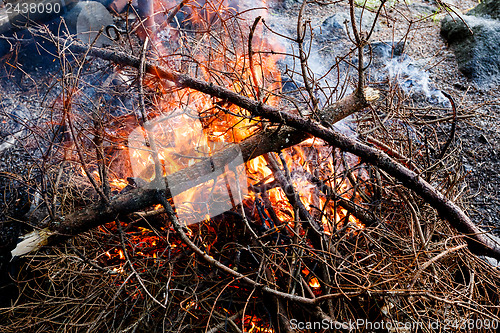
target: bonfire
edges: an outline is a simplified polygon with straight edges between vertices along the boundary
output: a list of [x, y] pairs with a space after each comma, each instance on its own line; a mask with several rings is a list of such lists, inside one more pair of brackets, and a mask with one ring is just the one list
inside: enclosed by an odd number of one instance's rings
[[[452, 95], [436, 90], [429, 93], [452, 114], [448, 136], [429, 135], [430, 124], [410, 125], [403, 120], [416, 81], [408, 82], [408, 64], [396, 56], [398, 43], [374, 44], [375, 23], [397, 4], [390, 1], [305, 1], [296, 6], [292, 24], [279, 15], [282, 2], [219, 0], [196, 1], [148, 0], [136, 3], [115, 0], [106, 10], [113, 23], [87, 29], [79, 18], [74, 33], [63, 18], [55, 29], [38, 17], [27, 20], [26, 30], [38, 46], [42, 45], [58, 65], [51, 84], [39, 96], [43, 111], [36, 122], [26, 122], [22, 133], [29, 172], [10, 172], [7, 178], [19, 185], [17, 200], [25, 205], [9, 222], [21, 226], [19, 240], [14, 236], [9, 248], [9, 274], [17, 291], [0, 308], [2, 331], [87, 332], [269, 332], [381, 331], [400, 332], [452, 330], [490, 331], [499, 324], [498, 271], [491, 262], [500, 258], [500, 244], [496, 237], [474, 223], [467, 215], [454, 147], [457, 106]], [[310, 10], [320, 8], [344, 12], [342, 49], [317, 71], [320, 51], [315, 40], [325, 33], [310, 20]], [[388, 51], [382, 70], [393, 64], [387, 76], [371, 74], [380, 47]], [[25, 40], [16, 34], [10, 41], [21, 43]]]

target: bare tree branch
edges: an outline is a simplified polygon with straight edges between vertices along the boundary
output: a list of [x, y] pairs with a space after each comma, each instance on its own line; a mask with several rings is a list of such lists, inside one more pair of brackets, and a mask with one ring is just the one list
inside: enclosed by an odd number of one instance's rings
[[[271, 151], [277, 151], [303, 141], [311, 135], [322, 139], [334, 146], [358, 156], [366, 163], [372, 164], [385, 171], [417, 194], [438, 211], [442, 218], [448, 220], [451, 225], [464, 235], [471, 251], [500, 259], [500, 241], [495, 237], [488, 234], [475, 225], [465, 213], [454, 203], [414, 172], [398, 163], [386, 154], [355, 139], [346, 136], [323, 125], [333, 123], [347, 115], [360, 110], [367, 105], [366, 93], [362, 94], [355, 92], [332, 106], [324, 109], [319, 123], [316, 119], [305, 118], [253, 100], [220, 86], [159, 66], [148, 61], [144, 64], [147, 72], [160, 78], [173, 82], [178, 88], [190, 88], [234, 104], [251, 112], [253, 116], [261, 117], [285, 126], [272, 136], [268, 133], [261, 133], [242, 142], [240, 148], [245, 161]], [[144, 190], [140, 189], [110, 201], [109, 207], [92, 206], [65, 217], [64, 220], [51, 221], [46, 227], [52, 232], [67, 235], [73, 235], [114, 219], [119, 214], [126, 214], [139, 210], [156, 203], [153, 190]], [[136, 57], [120, 52], [88, 47], [75, 41], [52, 37], [56, 43], [60, 43], [73, 52], [84, 53], [120, 64], [139, 68], [141, 61]], [[191, 167], [174, 174], [184, 190], [194, 185], [207, 170], [211, 170], [210, 161], [202, 161]], [[222, 152], [212, 157], [216, 167], [225, 165], [236, 151]]]

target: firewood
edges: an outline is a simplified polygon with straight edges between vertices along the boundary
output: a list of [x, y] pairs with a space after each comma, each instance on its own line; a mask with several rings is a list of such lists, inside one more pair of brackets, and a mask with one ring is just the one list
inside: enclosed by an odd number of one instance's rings
[[[262, 132], [245, 140], [238, 145], [245, 161], [272, 151], [277, 151], [295, 145], [312, 136], [323, 139], [333, 146], [359, 156], [364, 162], [374, 165], [383, 170], [424, 199], [430, 205], [459, 232], [463, 234], [472, 252], [481, 255], [485, 255], [500, 259], [500, 239], [478, 228], [460, 208], [417, 174], [399, 163], [386, 154], [355, 139], [346, 136], [323, 125], [336, 122], [353, 113], [361, 110], [369, 104], [368, 98], [376, 98], [376, 93], [366, 88], [361, 95], [358, 90], [321, 111], [319, 120], [305, 118], [289, 111], [270, 106], [238, 94], [228, 89], [146, 61], [145, 66], [146, 72], [164, 80], [170, 81], [180, 88], [190, 88], [234, 104], [251, 112], [255, 116], [283, 126], [277, 131]], [[48, 234], [55, 233], [46, 241], [51, 244], [65, 238], [73, 236], [102, 224], [115, 220], [118, 215], [129, 214], [156, 204], [154, 189], [138, 189], [119, 197], [111, 199], [108, 205], [99, 204], [88, 207], [57, 220], [42, 224], [41, 228], [48, 228]], [[73, 52], [82, 53], [123, 65], [139, 68], [141, 62], [139, 58], [128, 54], [87, 46], [75, 41], [67, 40], [53, 36], [49, 36], [54, 42], [64, 45]], [[206, 170], [210, 170], [209, 161], [201, 161], [190, 167], [169, 176], [183, 190], [196, 185]], [[236, 151], [230, 149], [217, 153], [213, 158], [216, 167], [223, 166]]]

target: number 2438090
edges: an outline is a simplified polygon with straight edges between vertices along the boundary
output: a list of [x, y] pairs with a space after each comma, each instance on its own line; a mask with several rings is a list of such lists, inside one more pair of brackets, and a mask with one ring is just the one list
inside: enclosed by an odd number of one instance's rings
[[61, 4], [57, 2], [55, 3], [45, 3], [39, 2], [41, 3], [31, 2], [25, 2], [19, 3], [19, 2], [15, 4], [9, 3], [6, 4], [5, 9], [7, 14], [41, 14], [45, 13], [50, 14], [54, 13], [57, 14], [61, 12]]

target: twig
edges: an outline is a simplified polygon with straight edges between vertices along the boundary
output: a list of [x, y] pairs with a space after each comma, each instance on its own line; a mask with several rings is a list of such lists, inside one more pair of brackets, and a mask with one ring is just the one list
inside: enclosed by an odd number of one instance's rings
[[94, 142], [96, 149], [97, 160], [99, 172], [99, 176], [101, 180], [101, 184], [104, 195], [109, 198], [111, 193], [109, 181], [108, 176], [108, 172], [104, 150], [103, 144], [104, 140], [104, 132], [103, 121], [99, 114], [99, 106], [97, 105], [93, 113], [93, 119], [95, 131]]
[[261, 19], [261, 16], [258, 16], [254, 21], [254, 22], [250, 30], [248, 41], [248, 49], [249, 65], [249, 69], [251, 73], [252, 77], [252, 83], [253, 81], [252, 87], [255, 96], [258, 101], [261, 101], [261, 98], [260, 89], [255, 71], [253, 60], [254, 52], [253, 53], [252, 43], [254, 34], [258, 24]]
[[466, 247], [468, 245], [464, 244], [462, 244], [455, 247], [451, 248], [448, 249], [435, 256], [425, 263], [417, 272], [413, 278], [413, 279], [410, 286], [409, 285], [409, 289], [413, 289], [413, 287], [420, 276], [423, 272], [428, 267], [432, 265], [437, 261], [451, 253], [457, 251]]
[[121, 226], [121, 222], [117, 219], [115, 223], [117, 227], [123, 251], [126, 258], [128, 264], [139, 283], [142, 287], [146, 294], [157, 304], [162, 308], [166, 308], [166, 306], [157, 300], [149, 291], [145, 285], [143, 280], [139, 274], [136, 270], [131, 260], [127, 250], [126, 247], [125, 241], [122, 228]]
[[163, 174], [163, 170], [162, 165], [159, 159], [157, 146], [156, 141], [154, 135], [152, 131], [154, 125], [148, 122], [146, 111], [144, 96], [144, 73], [145, 69], [146, 53], [149, 39], [146, 35], [141, 52], [141, 63], [139, 67], [139, 78], [138, 82], [139, 96], [139, 105], [143, 124], [146, 134], [147, 142], [147, 146], [150, 147], [155, 169], [155, 177], [153, 181], [155, 184], [155, 186], [164, 187]]
[[355, 14], [355, 7], [354, 0], [349, 0], [351, 25], [355, 41], [355, 44], [358, 51], [358, 79], [356, 92], [360, 95], [364, 94], [365, 79], [364, 56], [364, 48], [368, 41], [364, 36], [362, 36], [358, 30]]
[[167, 23], [171, 23], [174, 19], [177, 14], [190, 0], [182, 0], [178, 5], [171, 10], [166, 20]]
[[235, 314], [230, 317], [223, 317], [222, 315], [218, 315], [219, 319], [224, 320], [224, 321], [218, 324], [206, 332], [207, 333], [215, 333], [220, 330], [224, 328], [227, 324], [228, 322], [231, 327], [236, 333], [240, 333], [242, 332], [234, 321], [235, 320], [240, 316], [242, 315], [243, 311], [242, 309]]
[[306, 25], [303, 21], [303, 14], [306, 7], [308, 1], [303, 1], [301, 6], [297, 20], [297, 36], [295, 40], [298, 46], [299, 50], [299, 56], [302, 74], [302, 76], [306, 90], [309, 95], [312, 106], [312, 112], [315, 113], [318, 111], [318, 102], [314, 95], [313, 89], [311, 86], [311, 80], [309, 76], [308, 69], [308, 62], [307, 64], [308, 57], [304, 49], [304, 41], [306, 34]]
[[456, 131], [457, 119], [457, 111], [456, 106], [454, 100], [451, 95], [450, 95], [446, 92], [442, 91], [442, 94], [446, 97], [447, 97], [451, 104], [453, 112], [453, 121], [451, 130], [450, 135], [447, 141], [438, 157], [438, 160], [441, 160], [443, 158], [454, 139]]
[[214, 266], [226, 273], [243, 282], [251, 285], [265, 292], [278, 297], [299, 303], [312, 305], [316, 303], [315, 299], [306, 298], [278, 291], [260, 283], [258, 283], [244, 275], [233, 270], [207, 254], [196, 246], [188, 237], [183, 230], [172, 207], [166, 198], [165, 191], [157, 191], [158, 199], [164, 207], [171, 221], [174, 228], [184, 243], [199, 256], [209, 264]]
[[[180, 87], [188, 87], [235, 104], [248, 110], [255, 116], [259, 116], [278, 123], [283, 123], [294, 128], [300, 136], [308, 133], [324, 140], [333, 146], [358, 156], [366, 163], [370, 163], [380, 168], [394, 177], [407, 187], [412, 189], [434, 208], [460, 232], [465, 234], [471, 250], [479, 254], [484, 254], [500, 259], [500, 242], [497, 237], [486, 233], [473, 223], [465, 213], [454, 203], [437, 191], [434, 187], [414, 173], [392, 159], [387, 155], [354, 139], [332, 130], [311, 119], [305, 119], [300, 116], [255, 101], [219, 86], [146, 62], [146, 71], [159, 77], [173, 82]], [[90, 55], [97, 56], [101, 58], [136, 67], [140, 66], [140, 62], [137, 58], [119, 52], [115, 52], [94, 48], [89, 49], [75, 42], [68, 47], [77, 52], [86, 52]], [[341, 108], [344, 112], [349, 109], [353, 112], [365, 106], [367, 101], [357, 93], [349, 96], [341, 102], [348, 104]], [[293, 137], [289, 135], [288, 140]]]
[[280, 169], [277, 161], [275, 157], [271, 152], [265, 155], [268, 165], [273, 172], [277, 180], [280, 184], [285, 194], [293, 207], [298, 208], [301, 219], [307, 221], [310, 227], [317, 233], [322, 234], [322, 227], [318, 224], [307, 210], [304, 205], [299, 195], [295, 189], [290, 179], [287, 179]]
[[327, 197], [332, 198], [336, 201], [339, 201], [339, 205], [350, 212], [366, 226], [378, 224], [378, 220], [376, 216], [368, 210], [358, 205], [352, 201], [344, 198], [336, 193], [332, 188], [324, 183], [324, 182], [308, 173], [306, 175], [307, 179], [318, 187]]

